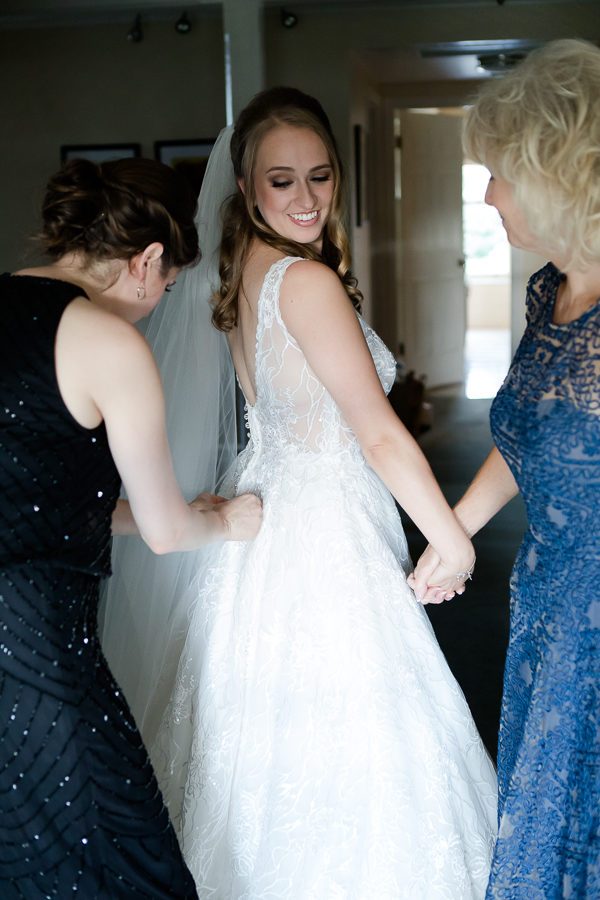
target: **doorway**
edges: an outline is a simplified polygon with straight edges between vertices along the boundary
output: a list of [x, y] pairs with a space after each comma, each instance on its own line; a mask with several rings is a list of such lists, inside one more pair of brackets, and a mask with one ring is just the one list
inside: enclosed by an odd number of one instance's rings
[[394, 110], [395, 139], [395, 175], [396, 233], [393, 245], [396, 249], [399, 344], [404, 365], [424, 381], [428, 389], [461, 384], [464, 376], [465, 294], [462, 213], [462, 184], [461, 109], [451, 108], [409, 107]]
[[508, 370], [511, 353], [511, 251], [497, 211], [485, 204], [484, 198], [489, 174], [486, 168], [462, 157], [461, 136], [464, 107], [394, 109], [395, 153], [394, 157], [395, 181], [394, 186], [396, 241], [399, 346], [403, 364], [424, 378], [429, 390], [453, 385], [471, 399], [494, 397]]
[[465, 365], [464, 391], [468, 398], [489, 398], [495, 396], [508, 370], [511, 353], [511, 254], [506, 234], [496, 210], [485, 203], [484, 199], [489, 173], [484, 166], [465, 160], [462, 167], [463, 199], [463, 222], [466, 298]]

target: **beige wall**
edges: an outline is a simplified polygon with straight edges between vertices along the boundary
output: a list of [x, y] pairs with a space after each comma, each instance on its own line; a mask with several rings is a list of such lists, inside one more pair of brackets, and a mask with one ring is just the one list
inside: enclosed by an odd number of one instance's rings
[[503, 283], [478, 281], [469, 285], [466, 306], [466, 322], [467, 328], [480, 329], [511, 329], [510, 282], [508, 278]]
[[367, 124], [371, 129], [364, 139], [372, 149], [372, 167], [376, 169], [376, 190], [371, 189], [371, 206], [377, 206], [379, 219], [372, 218], [362, 229], [353, 229], [354, 271], [366, 296], [366, 309], [371, 322], [389, 346], [396, 348], [407, 338], [403, 331], [403, 311], [398, 305], [397, 281], [402, 249], [394, 239], [394, 210], [384, 205], [382, 197], [393, 203], [392, 169], [382, 164], [389, 161], [389, 147], [382, 147], [382, 135], [389, 137], [393, 107], [428, 106], [452, 106], [466, 103], [476, 88], [478, 80], [449, 82], [378, 81], [367, 71], [369, 59], [385, 56], [391, 47], [410, 56], [413, 44], [445, 41], [499, 39], [549, 40], [568, 36], [599, 40], [598, 2], [520, 2], [467, 4], [443, 8], [427, 2], [405, 6], [399, 1], [396, 8], [378, 8], [341, 12], [330, 8], [306, 10], [297, 27], [287, 31], [279, 27], [277, 16], [268, 15], [265, 45], [267, 52], [267, 84], [291, 82], [319, 97], [327, 110], [352, 174], [351, 136], [353, 123]]
[[149, 22], [142, 42], [135, 44], [126, 41], [127, 26], [120, 25], [0, 31], [0, 161], [0, 207], [0, 270], [13, 269], [21, 265], [28, 237], [37, 226], [40, 200], [46, 180], [59, 166], [61, 144], [140, 142], [144, 155], [153, 156], [153, 141], [215, 136], [225, 122], [221, 17], [213, 16], [185, 36], [178, 35], [171, 24]]
[[[125, 40], [126, 25], [0, 30], [0, 209], [0, 270], [20, 266], [27, 236], [35, 229], [43, 184], [59, 163], [59, 146], [64, 143], [140, 142], [144, 153], [152, 156], [154, 140], [214, 136], [225, 122], [221, 15], [204, 13], [188, 36], [177, 35], [171, 22], [149, 20], [144, 27], [144, 40], [136, 45]], [[350, 171], [350, 129], [356, 121], [368, 123], [374, 102], [416, 92], [397, 85], [362, 85], [358, 96], [354, 65], [361, 52], [393, 47], [402, 48], [415, 42], [513, 37], [546, 39], [568, 35], [597, 39], [598, 4], [567, 0], [555, 3], [485, 4], [485, 10], [467, 4], [449, 9], [429, 6], [339, 12], [312, 7], [299, 8], [299, 24], [291, 30], [280, 27], [278, 9], [269, 9], [265, 16], [266, 84], [291, 83], [318, 96], [329, 113]], [[355, 241], [368, 294], [368, 237], [364, 231]], [[434, 96], [440, 85], [419, 87], [419, 95]], [[394, 292], [392, 282], [381, 291]]]

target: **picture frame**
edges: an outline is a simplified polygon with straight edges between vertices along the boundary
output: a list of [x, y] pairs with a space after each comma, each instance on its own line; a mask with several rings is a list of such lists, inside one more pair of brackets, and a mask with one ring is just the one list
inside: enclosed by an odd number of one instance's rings
[[154, 142], [154, 153], [156, 159], [180, 171], [189, 181], [197, 194], [199, 193], [210, 154], [217, 138], [205, 138], [203, 139], [164, 140]]
[[139, 157], [141, 154], [141, 143], [107, 143], [105, 144], [65, 144], [60, 147], [60, 151], [61, 165], [73, 158], [84, 158], [98, 163], [116, 159], [124, 158]]

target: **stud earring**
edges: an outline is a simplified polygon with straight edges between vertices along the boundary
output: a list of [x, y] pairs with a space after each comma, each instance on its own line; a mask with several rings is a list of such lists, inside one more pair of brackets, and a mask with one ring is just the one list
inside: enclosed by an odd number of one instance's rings
[[145, 297], [145, 293], [146, 293], [144, 284], [140, 283], [137, 288], [137, 297], [138, 301], [142, 301]]

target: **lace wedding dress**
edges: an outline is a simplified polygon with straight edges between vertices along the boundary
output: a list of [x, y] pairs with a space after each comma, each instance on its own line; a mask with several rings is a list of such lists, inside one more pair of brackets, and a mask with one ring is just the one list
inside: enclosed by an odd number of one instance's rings
[[[189, 588], [190, 623], [173, 694], [150, 754], [201, 898], [260, 900], [465, 900], [484, 896], [495, 835], [497, 778], [463, 696], [437, 644], [426, 615], [405, 582], [410, 563], [403, 530], [392, 496], [368, 465], [331, 396], [313, 374], [279, 314], [279, 284], [293, 257], [275, 262], [265, 278], [259, 302], [256, 354], [256, 403], [247, 410], [250, 439], [228, 478], [230, 493], [254, 491], [264, 499], [264, 523], [255, 542], [219, 545]], [[395, 374], [394, 358], [362, 318], [361, 324], [385, 390], [390, 390]]]

